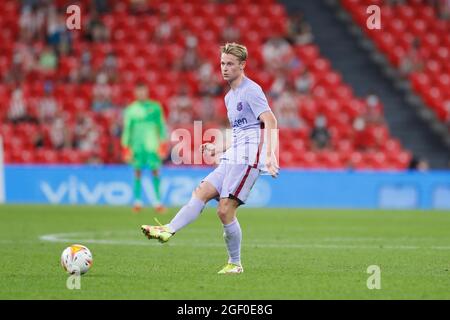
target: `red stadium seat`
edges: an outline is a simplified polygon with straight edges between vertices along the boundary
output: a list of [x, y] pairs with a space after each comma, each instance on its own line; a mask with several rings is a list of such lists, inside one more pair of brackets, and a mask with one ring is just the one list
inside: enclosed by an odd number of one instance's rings
[[316, 153], [309, 151], [306, 152], [297, 154], [295, 154], [296, 163], [297, 161], [301, 167], [308, 168], [318, 168], [319, 166]]
[[394, 155], [391, 155], [391, 161], [392, 159], [395, 165], [397, 169], [406, 169], [408, 166], [411, 160], [411, 154], [408, 152], [403, 151], [398, 154]]
[[310, 65], [319, 58], [319, 50], [317, 46], [313, 45], [303, 45], [301, 46], [296, 46], [295, 48], [296, 52], [304, 63], [307, 65]]
[[[374, 39], [381, 51], [385, 53], [389, 60], [395, 67], [399, 66], [402, 59], [410, 48], [414, 38], [420, 38], [419, 54], [425, 66], [424, 71], [410, 76], [413, 89], [421, 96], [428, 106], [434, 110], [442, 120], [445, 116], [445, 99], [449, 90], [446, 74], [450, 72], [450, 34], [447, 21], [439, 18], [433, 5], [421, 0], [411, 0], [399, 6], [390, 6], [386, 5], [382, 6], [383, 24], [387, 26], [383, 32], [368, 32], [368, 35]], [[357, 7], [365, 1], [353, 0], [346, 0], [342, 3], [359, 25], [365, 28], [365, 22]]]
[[335, 152], [326, 151], [322, 151], [317, 154], [317, 159], [320, 164], [320, 166], [326, 168], [331, 169], [335, 169], [342, 168], [343, 164], [339, 155], [339, 153]]

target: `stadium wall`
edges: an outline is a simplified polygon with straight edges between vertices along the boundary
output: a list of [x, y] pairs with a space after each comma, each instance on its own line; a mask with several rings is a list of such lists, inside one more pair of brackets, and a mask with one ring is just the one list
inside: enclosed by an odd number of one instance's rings
[[[450, 172], [378, 172], [326, 171], [287, 170], [282, 171], [278, 179], [273, 179], [269, 176], [262, 176], [257, 182], [247, 204], [254, 207], [337, 208], [365, 208], [374, 209], [381, 208], [404, 209], [450, 209]], [[132, 169], [127, 166], [84, 166], [64, 165], [50, 166], [28, 165], [5, 165], [5, 185], [6, 203], [22, 203], [104, 205], [128, 205], [132, 203]], [[211, 170], [207, 168], [167, 168], [162, 169], [162, 180], [161, 184], [163, 199], [168, 206], [180, 206], [190, 198], [192, 190]], [[150, 178], [147, 174], [143, 179], [144, 203], [149, 204], [153, 197]]]

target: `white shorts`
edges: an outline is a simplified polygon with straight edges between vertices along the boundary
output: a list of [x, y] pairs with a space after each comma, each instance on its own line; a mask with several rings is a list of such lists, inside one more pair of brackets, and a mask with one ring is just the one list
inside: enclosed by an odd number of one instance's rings
[[248, 197], [252, 188], [260, 174], [260, 169], [244, 164], [230, 164], [225, 162], [221, 162], [218, 167], [205, 178], [201, 181], [206, 181], [213, 185], [219, 194], [219, 198], [229, 198], [236, 199], [239, 203], [239, 205], [244, 204]]

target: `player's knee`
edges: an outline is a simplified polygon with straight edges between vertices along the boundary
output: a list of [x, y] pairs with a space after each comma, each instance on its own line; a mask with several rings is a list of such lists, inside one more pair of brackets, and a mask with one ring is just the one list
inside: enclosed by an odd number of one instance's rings
[[205, 202], [206, 202], [210, 199], [207, 199], [207, 196], [200, 186], [197, 186], [193, 192], [192, 193], [192, 197], [194, 197], [199, 199]]
[[220, 204], [217, 210], [217, 214], [219, 218], [222, 222], [227, 220], [229, 213], [226, 207], [227, 206], [222, 206]]
[[159, 170], [152, 170], [152, 175], [155, 177], [159, 177], [160, 174]]
[[200, 198], [201, 194], [200, 187], [198, 186], [193, 190], [192, 195], [194, 197]]
[[221, 201], [217, 209], [217, 214], [222, 223], [226, 224], [233, 220], [235, 211], [232, 205], [226, 201]]

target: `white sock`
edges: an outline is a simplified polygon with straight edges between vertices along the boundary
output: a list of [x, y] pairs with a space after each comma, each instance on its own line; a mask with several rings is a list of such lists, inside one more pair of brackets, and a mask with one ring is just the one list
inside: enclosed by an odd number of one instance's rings
[[227, 225], [223, 225], [224, 229], [224, 238], [226, 243], [229, 256], [229, 262], [234, 264], [241, 265], [240, 254], [241, 248], [242, 234], [240, 225], [236, 217], [234, 221]]
[[192, 222], [196, 220], [202, 211], [205, 205], [203, 201], [197, 198], [192, 197], [188, 203], [180, 209], [176, 215], [167, 226], [168, 226], [170, 230], [175, 233], [176, 232]]

